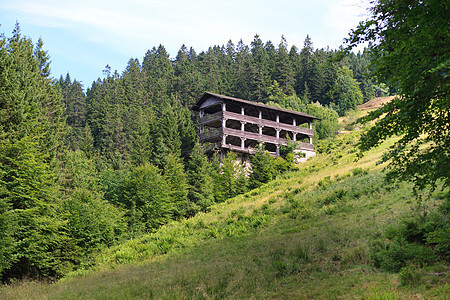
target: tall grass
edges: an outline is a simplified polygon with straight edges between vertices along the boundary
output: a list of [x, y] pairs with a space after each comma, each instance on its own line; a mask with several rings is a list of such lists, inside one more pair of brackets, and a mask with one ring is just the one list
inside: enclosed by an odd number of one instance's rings
[[[448, 276], [428, 283], [428, 278], [416, 286], [400, 286], [398, 275], [380, 272], [370, 264], [370, 241], [380, 234], [385, 224], [398, 222], [402, 215], [409, 210], [414, 199], [410, 184], [386, 185], [383, 179], [382, 166], [376, 164], [382, 152], [392, 141], [383, 144], [379, 150], [370, 152], [357, 162], [354, 146], [358, 133], [353, 133], [336, 139], [333, 151], [321, 154], [301, 166], [300, 171], [287, 173], [267, 184], [211, 208], [210, 212], [200, 214], [190, 219], [168, 224], [156, 232], [100, 252], [92, 262], [55, 284], [28, 282], [0, 289], [0, 298], [23, 299], [42, 298], [61, 299], [106, 298], [205, 299], [234, 298], [289, 298], [293, 299], [316, 298], [408, 299], [421, 295], [426, 298], [437, 298], [450, 294]], [[439, 200], [432, 197], [426, 205], [433, 205]], [[405, 280], [414, 276], [404, 273]]]

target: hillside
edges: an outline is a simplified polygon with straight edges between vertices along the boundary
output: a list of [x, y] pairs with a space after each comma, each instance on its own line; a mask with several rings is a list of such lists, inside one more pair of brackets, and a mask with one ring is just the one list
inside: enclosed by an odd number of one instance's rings
[[389, 96], [385, 97], [380, 97], [374, 98], [360, 105], [358, 105], [358, 109], [362, 111], [371, 110], [379, 108], [386, 103], [392, 100], [396, 96]]
[[[377, 299], [415, 299], [428, 298], [444, 299], [450, 295], [448, 264], [442, 263], [420, 269], [420, 279], [405, 285], [405, 276], [380, 270], [371, 263], [375, 241], [382, 240], [386, 226], [398, 224], [406, 215], [413, 215], [417, 202], [408, 183], [388, 185], [383, 181], [383, 165], [377, 164], [383, 151], [394, 143], [392, 138], [357, 161], [355, 147], [360, 131], [355, 131], [317, 144], [321, 154], [300, 166], [298, 171], [289, 172], [261, 187], [212, 207], [210, 211], [180, 222], [172, 222], [156, 232], [111, 248], [101, 253], [85, 269], [72, 274], [58, 283], [50, 284], [31, 282], [0, 289], [0, 299], [15, 299], [144, 298], [169, 299], [266, 298], [315, 299], [338, 298]], [[444, 193], [435, 192], [422, 203], [422, 210], [431, 210], [443, 202]]]

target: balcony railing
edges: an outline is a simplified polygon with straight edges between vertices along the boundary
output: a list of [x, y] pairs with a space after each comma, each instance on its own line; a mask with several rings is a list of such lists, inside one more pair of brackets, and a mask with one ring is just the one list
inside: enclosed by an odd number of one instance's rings
[[217, 120], [221, 119], [223, 115], [222, 112], [223, 111], [218, 111], [218, 112], [210, 114], [204, 114], [203, 117], [200, 118], [199, 122], [200, 124], [204, 124], [209, 122], [213, 120]]
[[249, 123], [266, 127], [277, 128], [284, 130], [302, 134], [309, 136], [313, 136], [313, 131], [312, 129], [296, 126], [289, 124], [278, 122], [266, 119], [259, 119], [259, 118], [246, 115], [242, 115], [240, 114], [227, 111], [223, 112], [219, 110], [218, 112], [210, 114], [205, 113], [199, 121], [200, 125], [203, 125], [210, 122], [215, 120], [219, 120], [223, 117], [239, 121], [243, 121]]
[[216, 137], [221, 136], [223, 132], [222, 129], [223, 128], [215, 128], [205, 127], [204, 130], [204, 132], [200, 134], [200, 140], [202, 141]]
[[[235, 136], [241, 138], [258, 141], [265, 143], [269, 143], [281, 145], [287, 145], [287, 140], [283, 138], [277, 138], [272, 136], [264, 135], [260, 135], [256, 133], [227, 128], [223, 130], [220, 128], [210, 128], [206, 127], [204, 133], [200, 134], [200, 138], [201, 142], [211, 140], [214, 138], [222, 137], [224, 133], [228, 136]], [[301, 142], [297, 141], [300, 150], [305, 150], [314, 151], [314, 147], [313, 144]]]

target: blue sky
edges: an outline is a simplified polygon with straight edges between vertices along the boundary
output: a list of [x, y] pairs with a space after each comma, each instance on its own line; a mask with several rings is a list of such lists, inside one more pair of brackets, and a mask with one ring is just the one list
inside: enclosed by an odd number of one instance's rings
[[141, 61], [147, 50], [160, 44], [164, 45], [171, 57], [175, 57], [182, 44], [191, 47], [198, 53], [207, 50], [209, 46], [226, 44], [230, 38], [236, 45], [241, 38], [248, 46], [257, 33], [264, 42], [270, 40], [277, 46], [283, 34], [286, 38], [289, 46], [295, 45], [301, 49], [307, 33], [312, 38], [314, 48], [324, 48], [329, 46], [333, 49], [337, 49], [350, 30], [367, 17], [367, 0], [230, 0], [223, 1], [205, 0], [71, 0], [0, 0], [0, 30], [9, 38], [17, 20], [20, 25], [22, 34], [32, 38], [35, 43], [40, 36], [43, 40], [45, 48], [50, 56], [52, 76], [56, 78], [69, 72], [71, 77], [83, 82], [85, 88], [91, 86], [92, 82], [102, 75], [102, 71], [108, 63], [113, 70], [123, 71], [130, 58], [137, 58]]

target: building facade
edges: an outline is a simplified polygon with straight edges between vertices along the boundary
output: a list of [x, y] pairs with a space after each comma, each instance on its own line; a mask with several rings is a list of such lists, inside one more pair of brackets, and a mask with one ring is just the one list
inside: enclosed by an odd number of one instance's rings
[[199, 111], [200, 141], [208, 151], [216, 150], [220, 152], [229, 150], [237, 153], [244, 157], [253, 153], [260, 143], [265, 144], [265, 149], [275, 156], [280, 156], [280, 147], [287, 144], [288, 139], [297, 143], [299, 151], [305, 154], [304, 161], [315, 154], [312, 139], [313, 135], [312, 122], [320, 118], [303, 113], [227, 96], [206, 92], [193, 107], [193, 111]]

